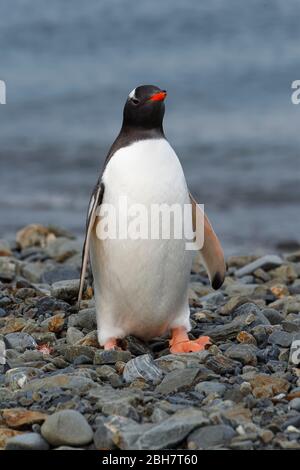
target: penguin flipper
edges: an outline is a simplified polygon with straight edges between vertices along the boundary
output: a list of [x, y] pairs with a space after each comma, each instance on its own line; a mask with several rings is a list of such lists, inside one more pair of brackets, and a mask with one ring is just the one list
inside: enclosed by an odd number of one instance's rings
[[[201, 261], [207, 270], [212, 287], [216, 290], [221, 287], [224, 281], [225, 277], [226, 268], [223, 250], [219, 240], [213, 229], [208, 217], [204, 213], [204, 242], [200, 252]], [[197, 229], [196, 224], [196, 219], [197, 211], [201, 211], [199, 215], [199, 220], [203, 220], [203, 214], [201, 210], [196, 201], [190, 193], [190, 197], [192, 205], [193, 229], [195, 233]], [[201, 239], [200, 234], [199, 235], [199, 239]]]
[[103, 199], [104, 189], [104, 183], [99, 180], [91, 196], [87, 217], [85, 238], [82, 253], [82, 259], [80, 279], [78, 299], [78, 306], [82, 298], [83, 291], [88, 260], [89, 256], [89, 252], [90, 238], [95, 221], [96, 217], [96, 212], [98, 208], [101, 204]]

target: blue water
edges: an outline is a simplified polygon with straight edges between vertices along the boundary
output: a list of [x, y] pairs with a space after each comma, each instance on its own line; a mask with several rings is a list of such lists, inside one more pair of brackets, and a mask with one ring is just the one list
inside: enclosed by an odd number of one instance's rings
[[16, 229], [30, 222], [50, 223], [64, 226], [82, 235], [88, 197], [109, 146], [119, 130], [123, 105], [128, 92], [141, 83], [152, 83], [168, 90], [164, 131], [180, 157], [190, 187], [204, 206], [228, 253], [240, 253], [249, 250], [274, 250], [280, 241], [300, 239], [299, 203], [300, 199], [300, 107], [291, 103], [291, 82], [300, 78], [300, 34], [299, 21], [300, 5], [298, 0], [227, 0], [153, 1], [105, 0], [73, 1], [0, 0], [0, 79], [5, 80], [7, 88], [7, 105], [0, 105], [0, 236], [11, 236]]

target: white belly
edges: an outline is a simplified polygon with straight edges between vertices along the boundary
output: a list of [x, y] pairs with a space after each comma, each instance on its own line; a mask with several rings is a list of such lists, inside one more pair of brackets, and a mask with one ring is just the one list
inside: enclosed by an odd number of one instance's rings
[[[193, 252], [185, 250], [185, 239], [124, 239], [126, 240], [114, 239], [99, 240], [94, 230], [91, 242], [91, 253], [99, 333], [99, 338], [102, 344], [110, 337], [115, 336], [122, 337], [129, 334], [134, 334], [143, 338], [149, 338], [163, 333], [177, 321], [189, 326], [187, 292]], [[127, 196], [128, 205], [139, 203], [150, 209], [151, 204], [176, 204], [183, 206], [190, 203], [185, 178], [180, 163], [174, 151], [165, 139], [141, 141], [118, 151], [109, 162], [103, 175], [103, 181], [105, 185], [103, 204], [111, 204], [117, 208], [121, 197]]]

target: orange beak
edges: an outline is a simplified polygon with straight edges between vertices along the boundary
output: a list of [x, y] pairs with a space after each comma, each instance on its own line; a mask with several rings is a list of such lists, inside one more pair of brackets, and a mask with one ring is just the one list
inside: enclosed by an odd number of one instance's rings
[[166, 99], [167, 93], [164, 89], [163, 91], [158, 92], [153, 95], [148, 99], [151, 101], [164, 101], [165, 97]]

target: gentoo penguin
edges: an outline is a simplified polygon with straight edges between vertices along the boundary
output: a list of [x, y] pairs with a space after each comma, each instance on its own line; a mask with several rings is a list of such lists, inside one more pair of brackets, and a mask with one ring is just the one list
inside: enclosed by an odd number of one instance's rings
[[[124, 106], [122, 127], [119, 134], [108, 152], [102, 173], [91, 196], [87, 219], [78, 302], [81, 300], [88, 259], [90, 257], [94, 281], [94, 289], [99, 343], [106, 349], [117, 348], [118, 340], [132, 334], [146, 341], [167, 332], [171, 332], [170, 349], [173, 354], [203, 350], [210, 341], [208, 337], [190, 340], [188, 334], [190, 327], [188, 293], [189, 279], [192, 263], [193, 252], [186, 249], [185, 240], [172, 238], [144, 239], [99, 237], [99, 227], [103, 221], [103, 215], [99, 210], [106, 205], [117, 207], [121, 198], [126, 196], [130, 204], [143, 204], [147, 209], [153, 204], [181, 205], [190, 205], [189, 223], [197, 230], [195, 223], [197, 213], [200, 209], [195, 200], [189, 192], [181, 165], [175, 152], [164, 135], [163, 126], [166, 92], [153, 85], [144, 85], [136, 88], [129, 95]], [[225, 274], [225, 266], [222, 248], [208, 218], [204, 215], [204, 243], [200, 252], [213, 288], [217, 289], [222, 285]], [[114, 215], [118, 220], [118, 211]]]

